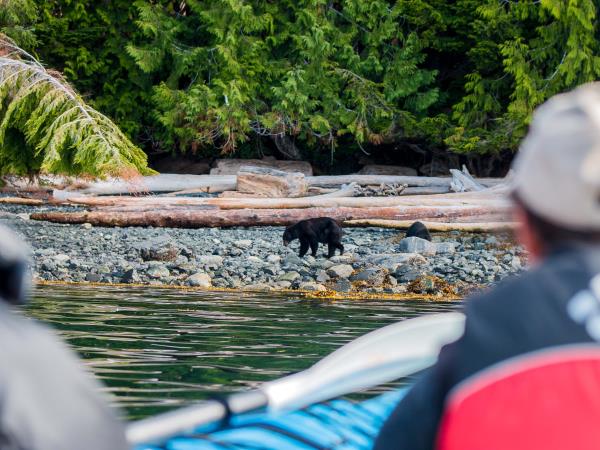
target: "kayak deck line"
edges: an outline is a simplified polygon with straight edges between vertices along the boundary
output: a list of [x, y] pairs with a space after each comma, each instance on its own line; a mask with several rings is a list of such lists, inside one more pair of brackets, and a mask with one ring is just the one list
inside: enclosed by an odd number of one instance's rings
[[295, 411], [281, 414], [253, 413], [232, 417], [230, 424], [225, 429], [211, 430], [200, 427], [187, 434], [174, 437], [158, 444], [145, 444], [136, 446], [134, 450], [225, 450], [229, 449], [246, 450], [327, 450], [331, 449], [346, 450], [366, 450], [371, 448], [378, 433], [384, 422], [408, 389], [401, 388], [361, 402], [342, 399], [317, 404]]

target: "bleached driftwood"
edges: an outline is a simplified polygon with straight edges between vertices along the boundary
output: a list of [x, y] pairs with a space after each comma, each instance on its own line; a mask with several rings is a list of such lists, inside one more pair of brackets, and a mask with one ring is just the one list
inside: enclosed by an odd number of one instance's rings
[[45, 203], [43, 200], [39, 199], [28, 198], [18, 197], [0, 197], [0, 204], [11, 204], [22, 205], [37, 206], [41, 205]]
[[[314, 177], [307, 177], [307, 181], [310, 186], [329, 187], [334, 187], [346, 184], [355, 183], [362, 185], [399, 184], [405, 184], [410, 187], [446, 187], [449, 189], [452, 182], [452, 177], [433, 177], [411, 176], [370, 175], [355, 175], [318, 176]], [[486, 187], [494, 186], [503, 182], [505, 180], [498, 178], [484, 178], [477, 181]]]
[[209, 198], [187, 197], [159, 197], [155, 196], [141, 197], [117, 196], [93, 197], [75, 197], [70, 199], [70, 203], [94, 207], [118, 206], [154, 206], [158, 208], [168, 206], [216, 206], [222, 209], [293, 209], [327, 207], [349, 207], [356, 208], [379, 207], [422, 206], [429, 207], [471, 205], [502, 208], [509, 207], [503, 195], [489, 194], [484, 196], [484, 192], [474, 193], [446, 194], [427, 196], [369, 197], [346, 197], [328, 194], [316, 196], [296, 198]]
[[91, 195], [144, 194], [150, 193], [198, 190], [205, 192], [221, 192], [225, 190], [235, 190], [237, 180], [235, 175], [191, 175], [169, 174], [160, 174], [160, 175], [141, 177], [131, 181], [119, 179], [111, 179], [100, 181], [92, 182], [85, 188], [71, 191], [67, 190], [54, 190], [54, 197], [61, 199], [67, 199], [74, 196]]
[[415, 220], [465, 222], [491, 222], [507, 220], [507, 212], [496, 207], [463, 205], [457, 206], [435, 206], [431, 207], [417, 206], [350, 208], [348, 207], [292, 209], [254, 209], [210, 210], [186, 207], [173, 207], [161, 209], [152, 208], [142, 211], [138, 210], [126, 211], [100, 209], [91, 211], [65, 212], [46, 212], [31, 214], [31, 220], [44, 220], [60, 223], [90, 223], [97, 226], [141, 226], [194, 228], [205, 227], [288, 225], [307, 218], [328, 217], [341, 221], [363, 219]]
[[[173, 192], [178, 194], [200, 192], [216, 193], [235, 190], [237, 183], [237, 175], [195, 175], [162, 174], [154, 176], [139, 177], [131, 181], [116, 179], [111, 179], [103, 181], [87, 182], [85, 187], [80, 189], [60, 190], [55, 190], [55, 197], [62, 199], [84, 195], [108, 195], [162, 193]], [[451, 177], [429, 177], [370, 175], [343, 175], [341, 176], [329, 176], [305, 177], [309, 188], [339, 188], [347, 184], [355, 183], [361, 186], [387, 184], [406, 184], [408, 187], [404, 194], [413, 193], [417, 194], [449, 192], [452, 181]], [[503, 183], [504, 179], [478, 179], [477, 181], [487, 188]]]
[[[494, 222], [472, 223], [459, 223], [424, 221], [420, 220], [430, 231], [439, 232], [461, 231], [464, 232], [491, 232], [512, 231], [519, 225], [515, 222]], [[353, 220], [345, 221], [343, 226], [350, 227], [372, 227], [396, 229], [407, 229], [415, 222], [411, 220], [376, 220], [368, 219], [366, 220]]]
[[465, 165], [461, 171], [454, 169], [450, 169], [452, 176], [452, 180], [450, 188], [453, 192], [472, 192], [481, 191], [487, 188], [486, 187], [474, 179], [469, 172]]

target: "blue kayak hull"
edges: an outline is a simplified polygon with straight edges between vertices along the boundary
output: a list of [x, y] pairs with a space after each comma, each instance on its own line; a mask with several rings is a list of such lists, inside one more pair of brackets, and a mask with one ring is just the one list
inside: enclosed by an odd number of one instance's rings
[[144, 445], [136, 447], [136, 450], [222, 450], [226, 449], [249, 450], [313, 450], [317, 449], [360, 450], [367, 450], [372, 448], [375, 438], [384, 422], [405, 393], [405, 389], [387, 393], [362, 402], [353, 402], [345, 400], [336, 400], [323, 404], [317, 404], [302, 410], [278, 415], [260, 414], [249, 414], [234, 418], [226, 429], [210, 432], [199, 429], [189, 435], [175, 437], [160, 445]]

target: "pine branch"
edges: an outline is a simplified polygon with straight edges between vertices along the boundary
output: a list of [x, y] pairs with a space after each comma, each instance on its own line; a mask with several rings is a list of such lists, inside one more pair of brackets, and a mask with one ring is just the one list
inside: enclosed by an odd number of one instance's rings
[[[148, 174], [152, 172], [147, 166], [147, 156], [106, 116], [89, 106], [57, 72], [48, 70], [31, 55], [19, 47], [5, 36], [0, 35], [0, 143], [5, 143], [0, 148], [0, 172], [25, 170], [51, 173], [84, 174], [95, 176], [132, 176], [138, 174]], [[6, 144], [15, 133], [24, 137], [27, 148], [17, 148]], [[14, 162], [22, 160], [24, 155], [15, 153], [29, 150], [32, 163], [25, 169]]]

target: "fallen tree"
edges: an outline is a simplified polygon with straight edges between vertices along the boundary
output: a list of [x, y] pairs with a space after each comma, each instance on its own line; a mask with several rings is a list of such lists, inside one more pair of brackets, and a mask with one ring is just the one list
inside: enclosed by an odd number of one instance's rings
[[[154, 176], [139, 177], [132, 181], [119, 180], [115, 179], [89, 183], [84, 189], [60, 190], [55, 191], [57, 197], [64, 199], [74, 196], [89, 195], [105, 195], [161, 193], [165, 192], [182, 193], [206, 192], [213, 193], [236, 190], [237, 182], [237, 175], [194, 175], [163, 174]], [[405, 193], [410, 193], [412, 188], [413, 193], [438, 193], [451, 192], [452, 177], [391, 176], [371, 175], [340, 175], [338, 176], [310, 176], [305, 178], [309, 187], [338, 188], [348, 184], [355, 183], [362, 186], [387, 184], [392, 185], [399, 185], [406, 184], [408, 187]], [[477, 182], [486, 187], [496, 186], [502, 183], [505, 179], [477, 179]]]
[[166, 209], [148, 208], [142, 211], [138, 209], [130, 211], [102, 209], [84, 212], [44, 212], [32, 214], [30, 219], [73, 224], [90, 223], [97, 226], [131, 226], [178, 227], [183, 228], [288, 225], [303, 219], [321, 217], [330, 217], [339, 221], [363, 219], [380, 219], [471, 222], [507, 221], [508, 210], [499, 208], [495, 204], [493, 207], [485, 206], [457, 205], [459, 206], [411, 206], [352, 208], [347, 207], [292, 209], [256, 209], [210, 210], [185, 207]]
[[[430, 231], [437, 232], [448, 232], [452, 231], [473, 232], [489, 232], [512, 231], [519, 225], [515, 222], [486, 222], [478, 223], [448, 222], [421, 221]], [[346, 227], [373, 227], [406, 230], [415, 222], [411, 220], [379, 220], [367, 219], [365, 220], [349, 220], [342, 223]]]
[[473, 205], [478, 206], [486, 205], [490, 208], [496, 207], [501, 208], [506, 207], [507, 203], [500, 194], [493, 192], [488, 196], [481, 193], [470, 193], [435, 195], [425, 197], [421, 196], [373, 197], [348, 197], [326, 194], [318, 196], [294, 198], [238, 198], [234, 197], [216, 198], [172, 197], [121, 197], [117, 196], [105, 197], [79, 197], [70, 199], [70, 203], [94, 207], [143, 207], [154, 206], [160, 208], [168, 206], [187, 206], [192, 207], [209, 206], [218, 207], [222, 209], [289, 209], [345, 207], [354, 208], [384, 207], [421, 206], [431, 207], [442, 206]]
[[31, 198], [15, 197], [0, 197], [0, 204], [12, 204], [21, 205], [38, 206], [46, 203], [44, 200]]

